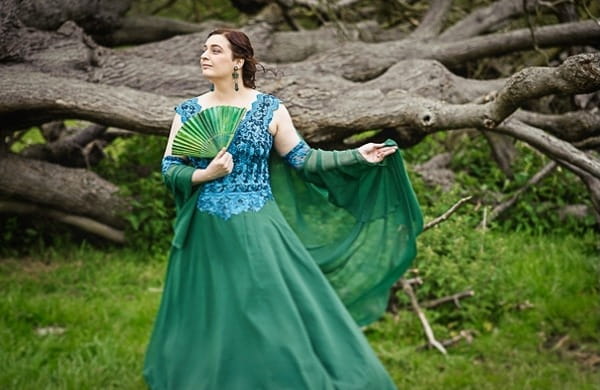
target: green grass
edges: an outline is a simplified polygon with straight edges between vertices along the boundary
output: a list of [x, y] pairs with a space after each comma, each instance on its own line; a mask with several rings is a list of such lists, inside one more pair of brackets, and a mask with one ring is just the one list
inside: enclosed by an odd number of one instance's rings
[[[447, 226], [424, 234], [420, 242], [421, 250], [416, 263], [426, 283], [417, 290], [422, 300], [472, 287], [477, 295], [463, 301], [460, 309], [450, 305], [426, 311], [436, 334], [441, 339], [452, 336], [462, 329], [472, 329], [475, 335], [471, 343], [461, 342], [449, 348], [447, 357], [434, 350], [416, 350], [425, 341], [417, 317], [405, 307], [396, 318], [388, 316], [367, 329], [368, 339], [401, 389], [593, 389], [600, 383], [600, 367], [591, 363], [600, 353], [599, 255], [595, 235], [556, 237], [493, 233], [469, 233], [466, 241], [450, 237], [456, 244], [454, 252], [444, 250], [443, 240], [454, 227], [451, 220]], [[79, 248], [43, 251], [44, 255], [32, 255], [26, 258], [5, 258], [0, 260], [0, 389], [145, 389], [141, 374], [145, 348], [160, 297], [166, 253], [146, 254], [125, 249], [102, 250], [83, 246]], [[64, 328], [64, 333], [39, 336], [35, 330], [52, 326]], [[450, 276], [442, 281], [437, 267], [445, 267]], [[533, 307], [519, 311], [518, 304], [528, 301]], [[450, 262], [455, 262], [456, 270], [446, 267]]]

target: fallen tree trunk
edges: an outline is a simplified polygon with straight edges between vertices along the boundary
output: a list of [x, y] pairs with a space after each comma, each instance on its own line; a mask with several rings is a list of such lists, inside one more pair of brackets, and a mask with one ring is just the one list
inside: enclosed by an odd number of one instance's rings
[[[439, 131], [472, 128], [504, 134], [526, 142], [586, 177], [591, 192], [600, 176], [600, 162], [596, 155], [582, 150], [598, 144], [598, 113], [551, 115], [519, 110], [533, 100], [544, 96], [593, 92], [600, 89], [600, 53], [572, 56], [559, 67], [528, 67], [507, 79], [471, 80], [452, 74], [447, 67], [463, 67], [466, 62], [533, 48], [594, 44], [600, 40], [600, 30], [594, 21], [571, 22], [554, 25], [523, 29], [475, 36], [483, 31], [494, 31], [498, 25], [525, 11], [516, 8], [517, 1], [504, 0], [472, 13], [482, 18], [480, 29], [473, 27], [473, 16], [440, 34], [450, 7], [449, 0], [435, 0], [417, 29], [405, 39], [373, 43], [359, 42], [360, 35], [339, 22], [337, 30], [329, 27], [313, 31], [274, 32], [272, 23], [258, 19], [243, 28], [254, 42], [259, 58], [277, 60], [280, 64], [267, 66], [272, 72], [258, 75], [259, 90], [277, 95], [288, 107], [300, 132], [315, 146], [330, 148], [346, 147], [350, 137], [365, 130], [382, 129], [373, 139], [392, 136], [404, 147], [416, 144], [425, 137]], [[56, 31], [41, 31], [24, 27], [15, 0], [8, 0], [2, 7], [10, 12], [0, 12], [0, 118], [3, 135], [52, 120], [76, 118], [143, 133], [166, 134], [173, 116], [172, 108], [185, 97], [196, 96], [209, 89], [197, 66], [200, 50], [212, 25], [179, 25], [199, 32], [129, 49], [114, 50], [99, 45], [75, 23], [67, 21]], [[41, 179], [32, 174], [21, 187], [8, 187], [8, 193], [39, 204], [61, 207], [58, 198], [38, 194], [32, 186]], [[25, 154], [49, 157], [53, 146], [60, 151], [66, 144], [57, 143], [38, 150], [29, 149]], [[110, 33], [102, 34], [107, 43], [128, 20], [119, 16]], [[106, 216], [93, 215], [77, 201], [74, 213], [100, 220]], [[65, 192], [77, 194], [77, 181], [63, 182]], [[326, 32], [330, 38], [320, 43], [316, 38]], [[500, 157], [506, 162], [505, 171], [509, 173], [510, 158]], [[304, 61], [284, 64], [293, 57]], [[108, 194], [111, 186], [98, 184]], [[40, 167], [33, 162], [27, 173]], [[166, 29], [156, 24], [154, 32]], [[9, 154], [2, 163], [15, 158]]]
[[38, 205], [45, 205], [52, 209], [59, 210], [71, 215], [86, 216], [114, 228], [123, 228], [126, 224], [122, 216], [129, 208], [127, 200], [118, 194], [118, 187], [86, 169], [76, 168], [68, 168], [42, 161], [28, 159], [11, 154], [2, 154], [0, 158], [0, 187], [3, 193], [23, 199]]
[[70, 225], [87, 232], [117, 243], [126, 243], [125, 233], [121, 230], [115, 229], [105, 224], [96, 221], [89, 218], [70, 214], [38, 205], [12, 201], [0, 201], [0, 213], [22, 215], [34, 215], [40, 217], [53, 219], [58, 222]]

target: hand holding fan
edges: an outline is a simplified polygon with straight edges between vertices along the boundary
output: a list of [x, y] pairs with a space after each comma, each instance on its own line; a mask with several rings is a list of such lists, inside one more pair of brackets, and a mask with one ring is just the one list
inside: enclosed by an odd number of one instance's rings
[[188, 119], [178, 131], [173, 141], [172, 152], [174, 155], [207, 158], [214, 158], [223, 147], [227, 148], [231, 142], [237, 128], [246, 112], [246, 108], [230, 106], [216, 106], [201, 111]]

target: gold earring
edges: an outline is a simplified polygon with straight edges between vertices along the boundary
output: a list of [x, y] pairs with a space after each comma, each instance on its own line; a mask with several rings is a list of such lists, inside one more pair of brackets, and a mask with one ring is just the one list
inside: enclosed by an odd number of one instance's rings
[[234, 82], [234, 90], [237, 91], [239, 90], [238, 81], [239, 76], [238, 72], [239, 68], [236, 64], [234, 67], [234, 71], [232, 74], [232, 75]]

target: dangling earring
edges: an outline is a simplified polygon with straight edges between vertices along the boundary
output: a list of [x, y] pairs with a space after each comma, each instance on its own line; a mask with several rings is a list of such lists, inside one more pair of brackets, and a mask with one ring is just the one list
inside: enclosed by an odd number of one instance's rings
[[214, 86], [215, 85], [211, 83], [210, 86], [210, 91], [213, 92], [215, 88]]
[[238, 81], [239, 75], [237, 71], [238, 71], [239, 68], [236, 64], [234, 67], [234, 71], [232, 74], [232, 75], [234, 82], [234, 90], [237, 91], [239, 90]]

